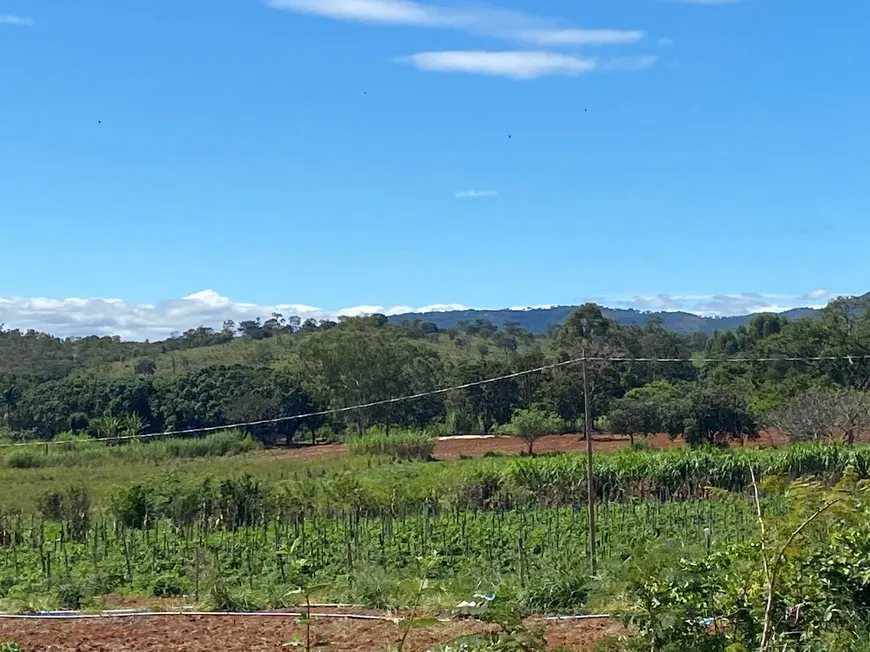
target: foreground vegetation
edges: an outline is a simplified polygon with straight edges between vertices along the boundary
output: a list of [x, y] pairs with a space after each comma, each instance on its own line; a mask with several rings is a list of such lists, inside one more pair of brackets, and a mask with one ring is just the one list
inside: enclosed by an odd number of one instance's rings
[[[652, 558], [676, 564], [709, 562], [754, 546], [758, 520], [752, 478], [759, 477], [765, 518], [778, 519], [814, 503], [803, 494], [783, 491], [791, 478], [815, 477], [829, 485], [843, 477], [865, 478], [870, 472], [869, 448], [813, 444], [774, 450], [675, 449], [661, 452], [629, 451], [596, 457], [600, 501], [597, 508], [599, 574], [590, 577], [583, 457], [568, 455], [393, 464], [383, 457], [352, 456], [312, 473], [312, 467], [297, 466], [295, 476], [281, 479], [228, 472], [226, 476], [182, 477], [171, 468], [143, 484], [133, 478], [99, 499], [81, 483], [59, 486], [34, 498], [35, 511], [16, 509], [5, 496], [0, 526], [0, 598], [5, 609], [98, 607], [104, 594], [126, 592], [155, 598], [180, 596], [212, 608], [237, 609], [286, 605], [299, 599], [298, 586], [316, 587], [316, 599], [349, 601], [378, 608], [402, 606], [408, 599], [404, 580], [421, 574], [420, 558], [438, 557], [426, 573], [443, 587], [428, 607], [452, 608], [476, 594], [497, 595], [519, 613], [567, 613], [594, 609], [621, 610], [637, 620], [637, 600]], [[408, 434], [379, 434], [374, 440], [383, 444], [408, 442]], [[14, 472], [42, 474], [39, 468]]]

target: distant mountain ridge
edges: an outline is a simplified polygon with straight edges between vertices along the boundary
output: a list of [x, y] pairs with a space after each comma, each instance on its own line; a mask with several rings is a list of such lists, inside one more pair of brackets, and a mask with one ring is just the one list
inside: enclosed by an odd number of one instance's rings
[[[478, 319], [485, 319], [500, 327], [507, 321], [512, 321], [535, 334], [545, 333], [550, 326], [563, 324], [568, 315], [578, 306], [557, 306], [549, 308], [518, 310], [505, 309], [499, 310], [464, 310], [423, 313], [408, 313], [391, 316], [389, 320], [395, 322], [412, 321], [418, 319], [433, 323], [441, 329], [449, 328], [462, 321], [472, 322]], [[700, 332], [710, 335], [717, 330], [733, 330], [742, 325], [747, 326], [757, 313], [739, 316], [717, 317], [705, 317], [682, 311], [669, 312], [665, 311], [650, 312], [631, 309], [617, 309], [604, 307], [602, 311], [605, 316], [624, 325], [644, 326], [650, 318], [657, 317], [661, 320], [665, 329], [678, 333], [685, 334]], [[818, 318], [820, 311], [812, 308], [796, 308], [780, 313], [787, 319]]]

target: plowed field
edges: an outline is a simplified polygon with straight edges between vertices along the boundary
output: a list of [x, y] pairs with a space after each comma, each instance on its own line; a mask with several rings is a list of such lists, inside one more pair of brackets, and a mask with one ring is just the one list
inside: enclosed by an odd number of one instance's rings
[[[0, 641], [15, 640], [26, 650], [56, 652], [258, 652], [295, 649], [286, 645], [302, 629], [289, 618], [214, 616], [163, 616], [148, 618], [105, 618], [85, 620], [0, 620]], [[329, 619], [315, 621], [313, 628], [314, 636], [320, 641], [329, 643], [329, 647], [317, 647], [335, 652], [384, 652], [398, 641], [397, 629], [391, 622]], [[546, 626], [546, 637], [550, 647], [561, 647], [573, 650], [587, 650], [604, 637], [618, 632], [617, 626], [606, 620], [549, 622]], [[439, 624], [431, 629], [412, 631], [405, 648], [411, 652], [423, 652], [457, 637], [483, 631], [484, 626], [471, 620]]]

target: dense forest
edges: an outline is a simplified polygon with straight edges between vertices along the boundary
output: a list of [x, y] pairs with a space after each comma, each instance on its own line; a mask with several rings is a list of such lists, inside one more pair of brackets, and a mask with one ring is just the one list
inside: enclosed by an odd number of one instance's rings
[[[103, 437], [217, 426], [374, 402], [476, 381], [587, 356], [591, 412], [597, 427], [635, 436], [664, 431], [697, 442], [721, 443], [753, 436], [770, 423], [800, 438], [854, 437], [865, 429], [864, 391], [870, 381], [870, 323], [870, 315], [855, 310], [855, 299], [833, 300], [816, 318], [790, 320], [778, 314], [756, 315], [748, 325], [707, 335], [673, 333], [654, 317], [641, 326], [626, 326], [607, 318], [599, 307], [589, 303], [574, 310], [561, 326], [537, 336], [510, 320], [499, 327], [487, 320], [463, 321], [445, 330], [423, 320], [392, 322], [382, 315], [318, 322], [275, 314], [266, 319], [224, 324], [221, 330], [199, 327], [160, 342], [126, 342], [109, 336], [61, 339], [33, 331], [0, 330], [0, 435], [17, 440], [45, 440], [71, 433]], [[427, 428], [447, 433], [494, 432], [520, 414], [545, 423], [560, 423], [566, 432], [582, 426], [584, 407], [582, 365], [574, 364], [489, 384], [325, 417], [256, 426], [250, 433], [269, 443], [377, 427]], [[612, 361], [616, 358], [681, 358], [668, 362]], [[717, 361], [735, 357], [773, 361]], [[778, 360], [793, 358], [838, 357], [826, 360]]]

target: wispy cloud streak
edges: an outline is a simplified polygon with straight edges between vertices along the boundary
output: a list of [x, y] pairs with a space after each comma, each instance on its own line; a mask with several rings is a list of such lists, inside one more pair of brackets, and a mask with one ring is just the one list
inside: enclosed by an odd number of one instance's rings
[[34, 23], [32, 19], [13, 15], [0, 15], [0, 25], [22, 26], [27, 27], [32, 26]]
[[341, 21], [389, 25], [452, 29], [540, 46], [553, 47], [561, 46], [624, 45], [638, 42], [646, 35], [642, 30], [600, 29], [582, 29], [554, 20], [529, 15], [524, 13], [493, 8], [478, 4], [444, 6], [408, 0], [270, 0], [268, 4], [275, 9], [296, 13], [314, 15]]

